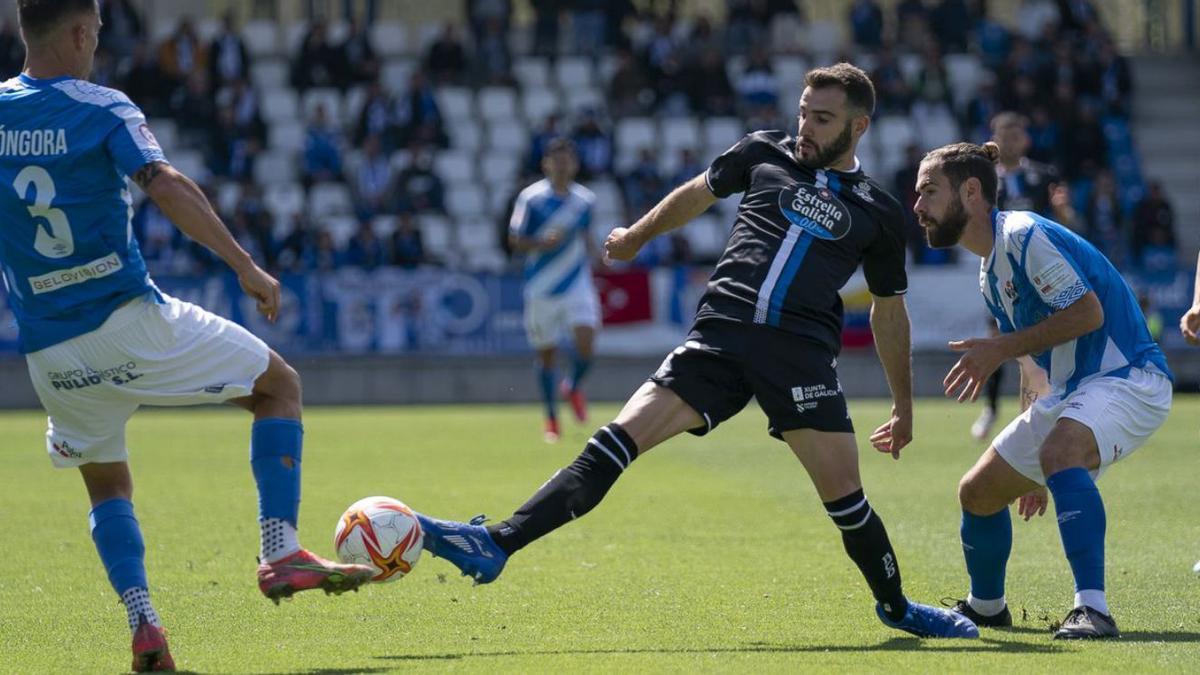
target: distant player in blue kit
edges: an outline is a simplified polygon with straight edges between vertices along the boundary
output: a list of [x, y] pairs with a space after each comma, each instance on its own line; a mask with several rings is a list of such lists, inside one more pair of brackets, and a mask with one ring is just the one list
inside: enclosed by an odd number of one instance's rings
[[1005, 571], [1012, 541], [1009, 504], [1020, 499], [1018, 513], [1027, 517], [1045, 512], [1047, 487], [1054, 500], [1064, 550], [1075, 579], [1074, 607], [1054, 634], [1055, 639], [1114, 638], [1120, 634], [1106, 602], [1104, 567], [1106, 513], [1095, 480], [1112, 465], [1140, 448], [1165, 421], [1172, 402], [1172, 376], [1162, 352], [1151, 336], [1135, 296], [1117, 270], [1094, 246], [1061, 225], [1032, 212], [996, 210], [998, 146], [963, 143], [940, 147], [925, 156], [918, 171], [916, 212], [931, 247], [960, 245], [981, 257], [980, 284], [985, 303], [999, 324], [1001, 336], [950, 342], [951, 348], [964, 353], [944, 380], [946, 396], [975, 401], [988, 377], [1006, 360], [1028, 355], [1048, 375], [1049, 392], [1034, 392], [1022, 372], [1022, 413], [1003, 429], [958, 486], [962, 513], [961, 535], [971, 593], [953, 609], [983, 626], [1009, 626], [1012, 620], [1005, 599]]
[[843, 309], [839, 291], [860, 266], [872, 294], [871, 327], [894, 401], [890, 417], [869, 437], [873, 447], [898, 459], [912, 438], [912, 407], [910, 325], [904, 298], [907, 287], [902, 206], [865, 173], [855, 155], [856, 144], [869, 127], [875, 104], [875, 89], [862, 69], [843, 63], [809, 72], [799, 106], [798, 135], [779, 130], [752, 132], [714, 160], [707, 170], [681, 185], [632, 226], [613, 229], [604, 243], [608, 257], [630, 261], [650, 239], [681, 227], [722, 198], [742, 194], [728, 245], [716, 266], [688, 337], [632, 396], [613, 421], [597, 430], [572, 463], [556, 472], [508, 518], [493, 525], [437, 520], [420, 514], [426, 551], [446, 559], [480, 584], [496, 580], [510, 557], [530, 544], [591, 511], [641, 456], [682, 432], [704, 436], [755, 400], [767, 417], [769, 435], [787, 444], [806, 470], [844, 548], [871, 590], [876, 615], [886, 626], [926, 638], [978, 638], [978, 627], [959, 614], [911, 601], [904, 592], [900, 565], [881, 517], [863, 491], [853, 422], [836, 370], [842, 341]]
[[259, 493], [262, 559], [257, 573], [260, 590], [273, 600], [315, 587], [336, 593], [357, 588], [374, 574], [370, 567], [332, 564], [302, 549], [297, 540], [301, 452], [301, 386], [298, 374], [263, 342], [234, 323], [161, 293], [150, 279], [131, 229], [132, 203], [127, 180], [130, 176], [181, 230], [219, 255], [237, 274], [241, 286], [267, 318], [274, 321], [280, 301], [279, 283], [258, 267], [230, 235], [197, 185], [171, 167], [137, 107], [123, 93], [87, 82], [101, 26], [96, 0], [18, 0], [19, 20], [28, 58], [22, 75], [0, 84], [0, 266], [18, 326], [20, 350], [25, 353], [33, 385], [48, 415], [47, 450], [55, 467], [80, 469], [91, 503], [90, 532], [112, 585], [125, 605], [133, 638], [133, 670], [174, 670], [174, 664], [149, 594], [142, 535], [131, 503], [132, 487], [125, 436], [126, 421], [141, 405], [174, 406], [231, 402], [255, 413], [249, 458]]
[[[578, 161], [573, 143], [567, 139], [555, 139], [548, 144], [542, 164], [546, 178], [528, 187], [518, 195], [511, 218], [509, 239], [514, 251], [526, 253], [524, 298], [526, 328], [529, 341], [538, 353], [537, 369], [541, 393], [546, 410], [545, 435], [547, 442], [556, 442], [561, 434], [557, 414], [556, 389], [560, 387], [579, 422], [586, 421], [586, 401], [581, 385], [591, 366], [595, 333], [602, 319], [591, 270], [593, 245], [589, 233], [595, 197], [590, 190], [574, 182], [578, 169]], [[559, 384], [555, 368], [557, 347], [567, 332], [572, 336], [574, 350], [571, 375]]]

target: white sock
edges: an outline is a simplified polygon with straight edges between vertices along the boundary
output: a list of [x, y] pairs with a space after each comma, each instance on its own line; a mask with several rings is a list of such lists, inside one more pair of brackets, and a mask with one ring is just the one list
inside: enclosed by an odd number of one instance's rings
[[968, 594], [967, 602], [970, 607], [978, 613], [984, 616], [993, 616], [1003, 611], [1006, 606], [1006, 600], [1004, 595], [997, 599], [991, 599], [985, 600], [977, 598], [972, 595]]
[[1106, 596], [1104, 590], [1083, 590], [1075, 593], [1074, 599], [1075, 607], [1088, 606], [1106, 615], [1110, 614], [1106, 600]]
[[143, 616], [146, 622], [161, 628], [161, 622], [149, 599], [148, 589], [139, 587], [135, 587], [127, 590], [121, 595], [121, 599], [126, 608], [131, 632], [135, 632]]
[[261, 561], [268, 563], [272, 563], [284, 558], [300, 550], [296, 528], [286, 521], [278, 518], [268, 518], [259, 520], [261, 533]]

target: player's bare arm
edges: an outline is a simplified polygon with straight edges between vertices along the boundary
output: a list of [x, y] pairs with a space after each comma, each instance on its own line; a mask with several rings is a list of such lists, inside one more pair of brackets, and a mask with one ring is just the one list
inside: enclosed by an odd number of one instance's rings
[[705, 177], [702, 173], [675, 189], [644, 216], [628, 228], [614, 228], [605, 242], [606, 256], [613, 260], [630, 261], [647, 242], [660, 235], [681, 227], [708, 209], [717, 199], [708, 187]]
[[1052, 314], [1040, 323], [1018, 331], [992, 338], [972, 338], [948, 343], [950, 348], [964, 353], [944, 379], [944, 389], [946, 397], [955, 397], [960, 402], [968, 400], [975, 401], [987, 379], [1005, 360], [1042, 352], [1100, 328], [1104, 322], [1104, 310], [1095, 292], [1090, 291], [1068, 306]]
[[1192, 307], [1181, 317], [1180, 324], [1180, 329], [1183, 336], [1190, 345], [1200, 345], [1200, 258], [1198, 258], [1197, 265], [1196, 279]]
[[197, 184], [165, 162], [151, 162], [135, 174], [134, 179], [172, 222], [189, 237], [213, 251], [237, 274], [242, 289], [257, 302], [257, 310], [271, 322], [276, 319], [280, 303], [280, 283], [260, 268], [232, 236], [213, 209], [207, 198]]
[[[1045, 372], [1028, 356], [1023, 356], [1018, 359], [1020, 378], [1020, 386], [1019, 403], [1021, 412], [1025, 411], [1041, 398], [1049, 394], [1049, 384]], [[1018, 501], [1018, 515], [1028, 522], [1034, 515], [1041, 516], [1045, 513], [1049, 500], [1047, 489], [1041, 486], [1020, 497]]]
[[547, 251], [552, 250], [560, 245], [563, 240], [563, 236], [561, 232], [553, 231], [541, 238], [526, 237], [515, 234], [509, 234], [510, 247], [516, 252], [521, 253], [526, 253], [532, 251]]
[[912, 440], [912, 407], [911, 330], [904, 294], [887, 297], [873, 297], [870, 320], [877, 352], [884, 369], [893, 400], [892, 417], [871, 435], [870, 440], [875, 450], [892, 454], [893, 458], [899, 459], [900, 450]]

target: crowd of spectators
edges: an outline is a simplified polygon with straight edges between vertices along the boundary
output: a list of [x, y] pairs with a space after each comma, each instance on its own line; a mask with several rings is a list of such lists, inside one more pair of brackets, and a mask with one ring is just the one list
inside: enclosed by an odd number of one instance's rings
[[[386, 66], [368, 30], [377, 9], [374, 2], [344, 2], [344, 26], [315, 15], [289, 54], [288, 84], [297, 92], [326, 88], [361, 92], [347, 124], [338, 124], [320, 104], [305, 119], [303, 150], [296, 159], [304, 192], [332, 183], [347, 187], [358, 226], [339, 238], [304, 209], [282, 224], [272, 215], [254, 170], [271, 137], [259, 92], [251, 83], [252, 56], [233, 11], [207, 40], [187, 18], [157, 44], [132, 0], [102, 0], [104, 24], [93, 80], [124, 90], [152, 118], [174, 119], [180, 145], [204, 153], [205, 184], [237, 238], [276, 271], [326, 270], [340, 266], [419, 265], [438, 261], [422, 245], [422, 215], [447, 215], [447, 188], [456, 178], [436, 171], [437, 154], [454, 145], [438, 97], [441, 87], [522, 87], [514, 69], [518, 58], [585, 55], [599, 64], [601, 99], [572, 109], [563, 106], [532, 126], [513, 193], [538, 176], [542, 150], [553, 137], [570, 136], [579, 150], [582, 181], [607, 180], [618, 186], [623, 218], [640, 216], [673, 186], [705, 169], [707, 148], [677, 148], [666, 163], [659, 148], [645, 147], [630, 161], [620, 163], [614, 141], [615, 123], [628, 117], [738, 117], [747, 129], [793, 127], [794, 73], [779, 73], [774, 57], [797, 54], [811, 63], [843, 58], [864, 65], [878, 87], [878, 116], [949, 120], [964, 138], [979, 142], [990, 136], [989, 121], [998, 111], [1015, 110], [1030, 120], [1031, 158], [1057, 166], [1071, 191], [1077, 219], [1069, 225], [1101, 242], [1120, 264], [1173, 269], [1175, 237], [1170, 205], [1158, 186], [1151, 185], [1143, 197], [1115, 172], [1104, 127], [1107, 120], [1128, 120], [1133, 84], [1127, 59], [1118, 53], [1091, 0], [1022, 0], [1015, 25], [1002, 25], [989, 15], [985, 0], [902, 0], [886, 13], [877, 0], [855, 0], [847, 6], [845, 45], [828, 40], [829, 51], [819, 53], [800, 37], [809, 22], [803, 3], [791, 0], [727, 0], [723, 21], [675, 14], [678, 2], [531, 0], [532, 25], [516, 26], [512, 0], [465, 0], [463, 25], [448, 22], [424, 43], [405, 86], [389, 88], [383, 77]], [[184, 274], [210, 271], [214, 261], [196, 246], [187, 244], [150, 202], [141, 203], [135, 221], [148, 262], [159, 269]], [[912, 192], [911, 171], [925, 148], [913, 147], [893, 165], [873, 169], [901, 195]], [[972, 53], [983, 67], [975, 91], [956, 91], [945, 57]], [[9, 76], [19, 70], [23, 55], [14, 25], [0, 25], [0, 72]], [[664, 261], [688, 257], [686, 242], [674, 242]], [[217, 200], [223, 184], [240, 185], [236, 199]], [[502, 229], [507, 213], [489, 211], [485, 217]], [[383, 232], [375, 225], [381, 216], [390, 224]], [[917, 255], [917, 262], [936, 262], [938, 257]]]

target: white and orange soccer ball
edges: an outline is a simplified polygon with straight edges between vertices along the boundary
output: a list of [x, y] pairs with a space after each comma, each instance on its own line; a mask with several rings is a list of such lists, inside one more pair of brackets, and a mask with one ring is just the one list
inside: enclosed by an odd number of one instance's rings
[[398, 500], [383, 495], [363, 498], [351, 505], [340, 518], [335, 531], [334, 542], [338, 557], [344, 563], [364, 564], [374, 567], [377, 573], [371, 580], [375, 582], [395, 581], [406, 575], [417, 563], [423, 548], [423, 533], [419, 522], [410, 508]]

